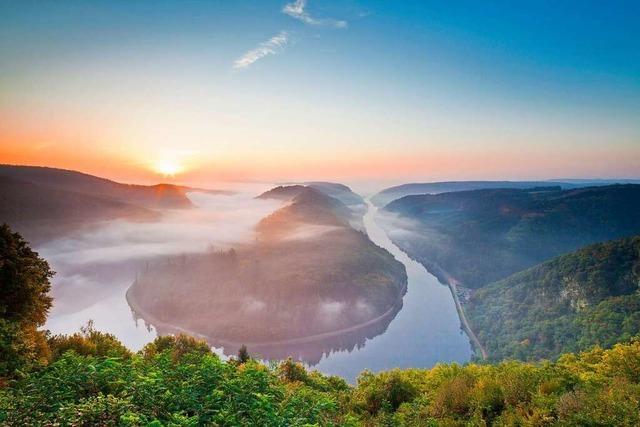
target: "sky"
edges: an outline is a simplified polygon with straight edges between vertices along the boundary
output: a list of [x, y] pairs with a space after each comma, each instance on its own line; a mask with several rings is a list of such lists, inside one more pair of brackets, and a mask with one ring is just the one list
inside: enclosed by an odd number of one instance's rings
[[455, 1], [312, 0], [256, 1], [188, 0], [0, 1], [0, 163], [40, 165], [73, 169], [128, 182], [183, 182], [325, 180], [348, 182], [400, 182], [465, 179], [640, 178], [640, 2], [543, 1]]

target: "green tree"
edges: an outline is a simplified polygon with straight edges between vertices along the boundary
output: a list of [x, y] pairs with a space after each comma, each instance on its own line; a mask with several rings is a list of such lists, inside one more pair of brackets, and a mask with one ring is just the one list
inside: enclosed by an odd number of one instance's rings
[[238, 350], [237, 359], [239, 363], [244, 363], [248, 362], [251, 358], [247, 348], [246, 345], [242, 345]]
[[126, 358], [131, 356], [131, 352], [112, 334], [107, 333], [96, 330], [92, 320], [89, 320], [87, 324], [81, 327], [79, 333], [75, 333], [71, 335], [56, 335], [52, 336], [48, 339], [48, 343], [51, 353], [51, 361], [57, 360], [66, 352], [71, 350], [83, 356], [112, 357], [119, 357]]
[[0, 380], [4, 381], [35, 364], [44, 363], [48, 357], [48, 349], [44, 333], [36, 329], [45, 323], [48, 311], [51, 306], [52, 300], [48, 293], [50, 289], [50, 279], [54, 274], [47, 262], [31, 249], [26, 241], [17, 233], [12, 232], [8, 225], [4, 224], [0, 227]]

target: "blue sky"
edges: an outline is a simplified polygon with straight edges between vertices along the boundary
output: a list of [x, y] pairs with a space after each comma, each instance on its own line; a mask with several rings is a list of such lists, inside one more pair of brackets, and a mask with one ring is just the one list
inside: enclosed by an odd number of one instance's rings
[[[45, 163], [143, 179], [150, 165], [177, 156], [195, 180], [215, 169], [215, 178], [261, 179], [316, 178], [444, 179], [639, 176], [640, 169], [640, 2], [466, 2], [394, 1], [138, 1], [0, 1], [0, 110], [16, 124], [0, 126], [0, 153], [7, 161]], [[42, 152], [52, 147], [65, 154], [87, 140], [85, 157], [75, 153], [51, 160]], [[107, 156], [114, 169], [95, 167], [95, 159]]]

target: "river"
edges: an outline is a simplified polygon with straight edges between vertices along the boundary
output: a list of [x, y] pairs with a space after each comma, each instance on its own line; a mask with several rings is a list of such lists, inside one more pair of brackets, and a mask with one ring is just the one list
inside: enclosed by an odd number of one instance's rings
[[[395, 316], [360, 336], [346, 336], [340, 345], [321, 343], [306, 343], [292, 350], [294, 356], [304, 360], [323, 373], [339, 375], [352, 382], [362, 370], [380, 371], [398, 367], [430, 367], [439, 362], [467, 362], [473, 353], [468, 337], [460, 328], [460, 320], [449, 289], [443, 285], [420, 264], [410, 258], [394, 244], [376, 221], [377, 208], [370, 204], [363, 220], [367, 234], [374, 243], [387, 250], [407, 268], [408, 288], [401, 307]], [[45, 326], [53, 333], [73, 333], [91, 318], [97, 329], [113, 333], [129, 348], [136, 351], [157, 335], [155, 328], [134, 317], [125, 298], [126, 291], [147, 258], [143, 256], [151, 248], [157, 248], [144, 239], [153, 233], [144, 230], [132, 238], [139, 247], [136, 257], [128, 259], [117, 245], [119, 237], [104, 232], [97, 234], [109, 236], [107, 240], [95, 240], [93, 246], [109, 244], [111, 257], [105, 260], [105, 253], [84, 261], [79, 254], [104, 248], [85, 248], [89, 239], [68, 239], [62, 244], [49, 245], [41, 248], [41, 254], [47, 258], [58, 273], [54, 283], [55, 309]], [[210, 210], [216, 214], [215, 218], [203, 217], [214, 222], [208, 232], [213, 232], [213, 227], [220, 228], [220, 204], [209, 203]], [[207, 235], [207, 229], [196, 229], [194, 236]], [[267, 206], [257, 214], [262, 215], [273, 207]], [[254, 219], [248, 215], [244, 218], [247, 225]], [[181, 228], [179, 217], [171, 223]], [[232, 205], [226, 201], [223, 207], [231, 209]], [[131, 239], [132, 230], [123, 233]], [[223, 349], [216, 349], [217, 353], [223, 355]], [[313, 357], [305, 358], [308, 353], [314, 353]], [[336, 348], [348, 348], [348, 350], [332, 350]]]
[[367, 341], [362, 348], [349, 352], [335, 352], [322, 359], [314, 368], [328, 374], [340, 375], [352, 381], [364, 369], [375, 371], [385, 370], [395, 368], [430, 367], [439, 362], [466, 362], [472, 357], [472, 349], [468, 338], [460, 327], [460, 320], [451, 294], [448, 287], [444, 286], [419, 263], [411, 259], [390, 240], [386, 233], [376, 221], [377, 209], [368, 201], [369, 208], [364, 217], [364, 223], [368, 236], [374, 243], [388, 251], [405, 266], [408, 278], [408, 288], [402, 308], [383, 334]]

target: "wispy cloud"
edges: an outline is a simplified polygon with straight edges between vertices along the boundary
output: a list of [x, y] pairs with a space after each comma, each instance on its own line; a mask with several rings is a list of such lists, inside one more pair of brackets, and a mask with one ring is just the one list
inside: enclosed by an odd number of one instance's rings
[[313, 17], [305, 10], [307, 2], [307, 0], [295, 0], [294, 2], [286, 4], [283, 8], [282, 12], [309, 25], [318, 26], [328, 26], [336, 28], [347, 28], [347, 22], [342, 20], [328, 19], [318, 19]]
[[247, 52], [235, 61], [233, 67], [235, 69], [244, 69], [250, 66], [257, 61], [267, 56], [276, 54], [282, 51], [287, 44], [289, 39], [289, 35], [286, 31], [282, 31], [265, 42], [261, 43], [258, 47]]

